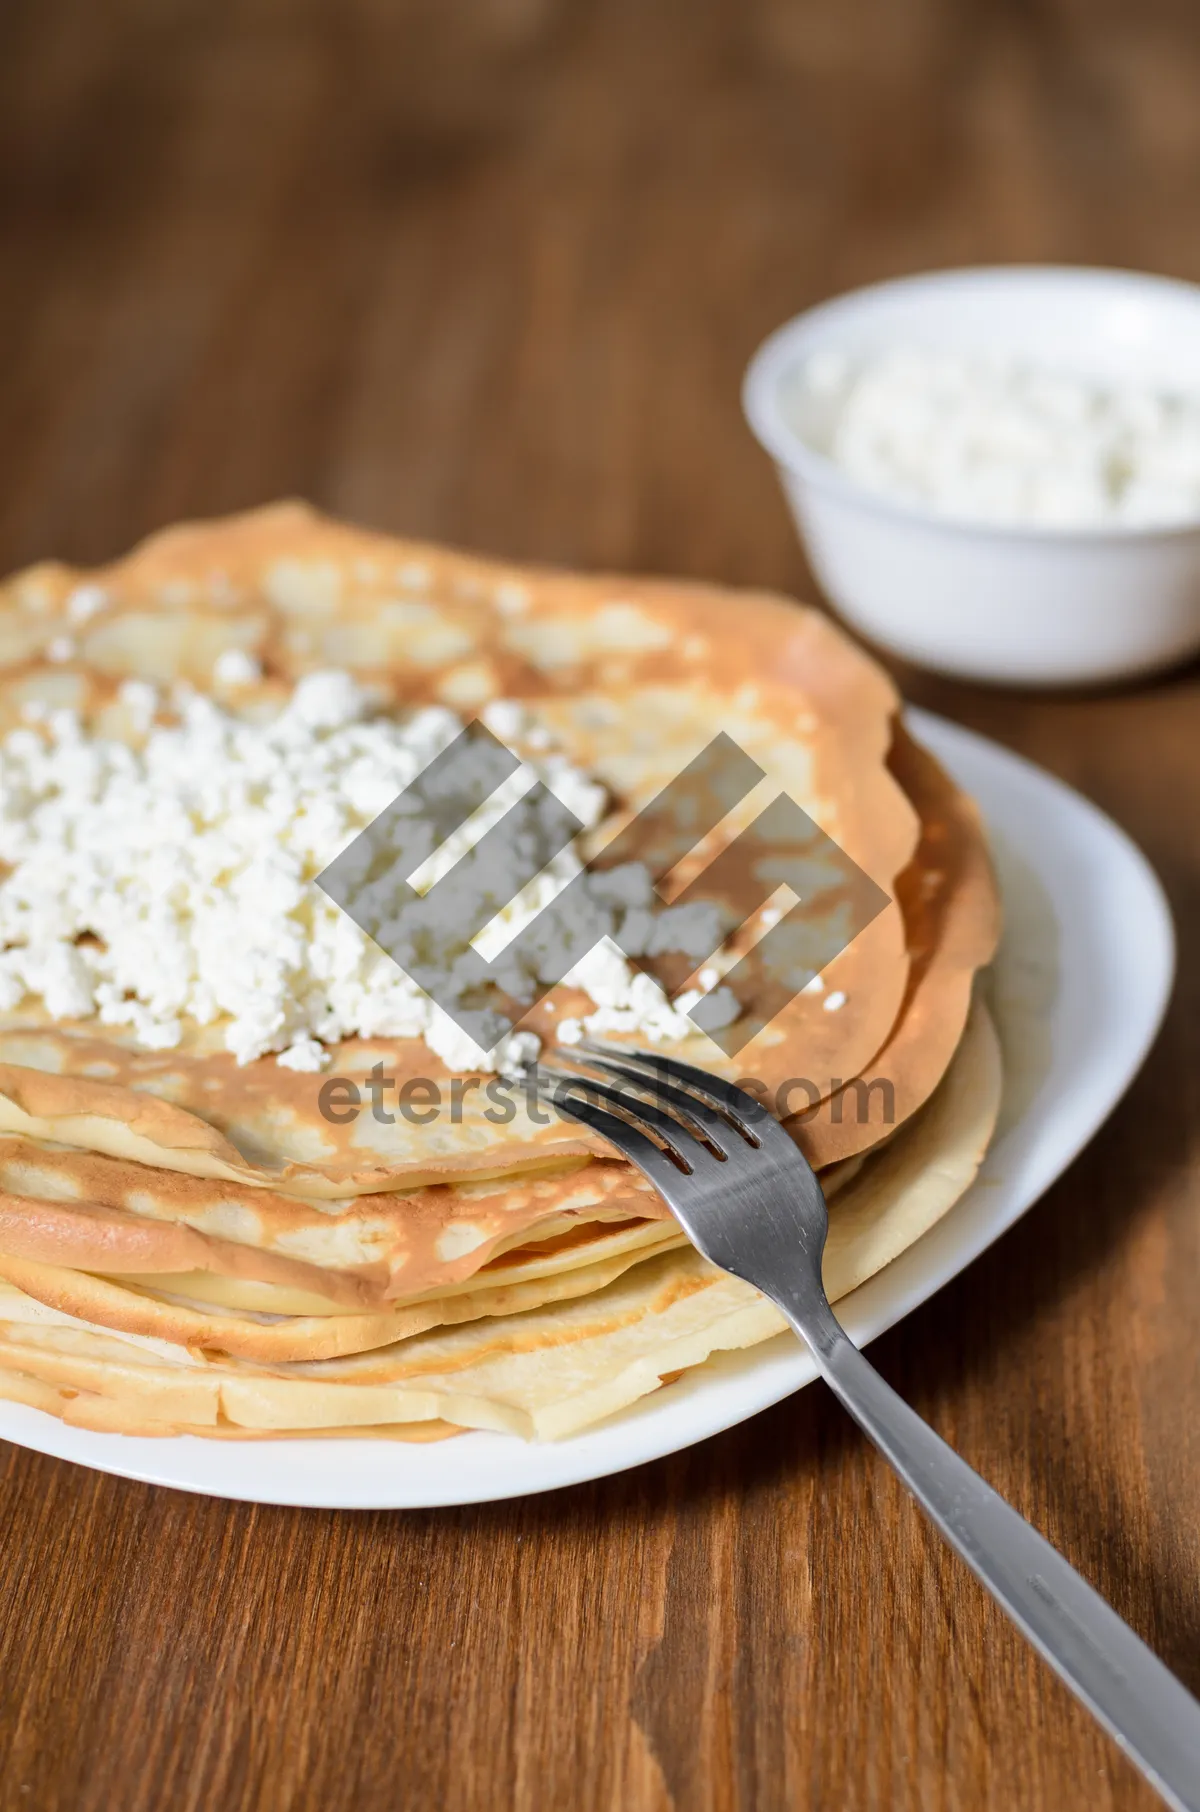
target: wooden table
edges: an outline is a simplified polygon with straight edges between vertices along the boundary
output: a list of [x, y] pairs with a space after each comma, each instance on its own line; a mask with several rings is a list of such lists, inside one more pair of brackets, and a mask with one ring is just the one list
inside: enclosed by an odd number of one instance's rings
[[[802, 305], [863, 280], [932, 265], [1018, 259], [1132, 263], [1200, 278], [1200, 34], [1193, 0], [997, 5], [981, 0], [313, 0], [309, 3], [10, 0], [0, 19], [0, 559], [109, 557], [159, 523], [297, 493], [364, 521], [511, 555], [811, 589], [771, 472], [739, 419], [738, 376], [761, 334]], [[0, 1459], [0, 1803], [5, 1808], [616, 1808], [1151, 1808], [1154, 1799], [987, 1602], [821, 1388], [693, 1451], [591, 1487], [487, 1508], [405, 1515], [262, 1510], [139, 1487], [6, 1447]], [[1195, 670], [1131, 692], [1069, 699], [983, 692], [904, 674], [910, 695], [1021, 749], [1082, 788], [1138, 837], [1168, 884], [1182, 937], [1177, 1004], [1150, 1064], [1112, 1123], [1021, 1227], [873, 1350], [890, 1381], [1073, 1559], [1193, 1688], [1200, 1688], [1200, 1048], [1200, 687]]]

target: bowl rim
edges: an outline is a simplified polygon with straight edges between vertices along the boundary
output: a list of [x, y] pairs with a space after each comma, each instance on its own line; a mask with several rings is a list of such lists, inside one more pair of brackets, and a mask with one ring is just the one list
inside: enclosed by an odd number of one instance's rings
[[959, 517], [870, 488], [818, 451], [786, 422], [779, 407], [779, 380], [795, 362], [795, 345], [811, 327], [833, 320], [851, 306], [926, 289], [948, 291], [994, 285], [999, 288], [1067, 282], [1083, 290], [1107, 289], [1188, 300], [1196, 306], [1200, 331], [1200, 284], [1151, 272], [1103, 266], [1012, 263], [938, 268], [888, 279], [842, 291], [797, 313], [772, 331], [758, 346], [745, 369], [741, 391], [742, 411], [755, 438], [778, 466], [859, 509], [962, 539], [1020, 541], [1059, 547], [1087, 547], [1185, 540], [1200, 536], [1200, 514], [1177, 523], [1088, 525], [1028, 524]]

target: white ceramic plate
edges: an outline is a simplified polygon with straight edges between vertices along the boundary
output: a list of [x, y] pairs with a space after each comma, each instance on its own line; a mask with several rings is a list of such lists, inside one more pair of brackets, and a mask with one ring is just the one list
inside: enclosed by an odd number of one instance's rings
[[[1006, 1053], [1006, 1101], [998, 1134], [977, 1183], [942, 1221], [885, 1270], [840, 1303], [838, 1312], [855, 1341], [863, 1345], [932, 1295], [1003, 1233], [1059, 1176], [1112, 1110], [1142, 1062], [1165, 1009], [1174, 967], [1173, 932], [1162, 890], [1142, 855], [1111, 821], [1069, 788], [1001, 748], [938, 718], [913, 711], [910, 725], [984, 809], [996, 850], [1006, 906], [1006, 936], [994, 973], [995, 1004]], [[722, 1356], [589, 1432], [554, 1444], [528, 1445], [510, 1437], [477, 1432], [427, 1447], [368, 1440], [236, 1442], [138, 1438], [76, 1430], [25, 1406], [0, 1402], [0, 1438], [121, 1476], [236, 1499], [313, 1507], [392, 1508], [452, 1505], [524, 1495], [600, 1477], [674, 1451], [734, 1425], [813, 1380], [817, 1374], [805, 1348], [786, 1334], [750, 1352]]]

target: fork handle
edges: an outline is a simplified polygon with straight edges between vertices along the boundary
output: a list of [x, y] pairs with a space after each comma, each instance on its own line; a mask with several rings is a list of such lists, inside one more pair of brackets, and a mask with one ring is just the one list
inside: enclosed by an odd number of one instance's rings
[[1200, 1812], [1200, 1704], [1086, 1581], [892, 1390], [848, 1338], [830, 1313], [810, 1335], [795, 1321], [832, 1389], [924, 1507], [939, 1529], [1021, 1630], [1170, 1805], [1182, 1812]]

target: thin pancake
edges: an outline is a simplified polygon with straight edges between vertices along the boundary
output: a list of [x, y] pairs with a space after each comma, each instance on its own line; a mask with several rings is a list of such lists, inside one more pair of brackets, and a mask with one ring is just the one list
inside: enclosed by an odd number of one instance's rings
[[[294, 1439], [293, 1431], [269, 1431], [241, 1428], [220, 1420], [211, 1426], [194, 1427], [182, 1422], [168, 1426], [114, 1398], [85, 1389], [50, 1384], [19, 1370], [0, 1369], [0, 1398], [56, 1416], [67, 1425], [96, 1433], [112, 1433], [142, 1438], [192, 1434], [212, 1439], [247, 1441]], [[307, 1430], [305, 1439], [346, 1439], [367, 1437], [416, 1444], [427, 1444], [459, 1436], [465, 1431], [437, 1420], [413, 1423], [398, 1423], [370, 1428], [331, 1428]]]
[[213, 1362], [235, 1357], [265, 1364], [334, 1358], [404, 1341], [431, 1329], [492, 1317], [510, 1317], [553, 1303], [597, 1293], [647, 1255], [683, 1243], [682, 1233], [667, 1221], [646, 1225], [636, 1238], [603, 1242], [613, 1249], [592, 1262], [565, 1268], [550, 1268], [522, 1281], [477, 1281], [480, 1287], [370, 1313], [277, 1316], [228, 1309], [224, 1311], [88, 1274], [33, 1263], [0, 1253], [0, 1276], [31, 1298], [79, 1322], [184, 1348]]
[[1000, 932], [999, 894], [978, 807], [951, 780], [939, 763], [898, 725], [888, 763], [919, 813], [922, 837], [911, 863], [897, 879], [896, 890], [909, 939], [910, 973], [899, 1019], [888, 1041], [857, 1080], [823, 1100], [817, 1109], [786, 1121], [811, 1162], [819, 1168], [871, 1148], [925, 1103], [954, 1056], [970, 1009], [974, 976], [994, 955]]
[[[885, 763], [897, 700], [888, 678], [820, 614], [765, 595], [642, 581], [523, 571], [364, 533], [290, 505], [157, 535], [123, 562], [88, 576], [51, 564], [16, 577], [0, 599], [0, 725], [30, 699], [73, 707], [103, 730], [122, 733], [119, 681], [133, 675], [212, 688], [213, 663], [225, 649], [244, 648], [265, 662], [266, 680], [237, 692], [239, 710], [275, 710], [298, 675], [331, 662], [348, 668], [396, 705], [444, 700], [469, 713], [496, 696], [523, 698], [542, 714], [567, 756], [604, 779], [613, 793], [615, 831], [724, 728], [768, 774], [767, 791], [786, 792], [888, 893], [916, 844], [916, 817]], [[319, 1110], [321, 1078], [283, 1070], [269, 1058], [241, 1069], [219, 1049], [220, 1029], [194, 1030], [172, 1053], [138, 1051], [109, 1027], [53, 1025], [20, 1009], [0, 1043], [0, 1127], [199, 1175], [329, 1198], [547, 1163], [597, 1146], [557, 1118], [541, 1126], [521, 1101], [511, 1119], [497, 1124], [478, 1086], [432, 1125], [384, 1124], [369, 1112], [338, 1126]], [[893, 901], [827, 967], [828, 994], [843, 1001], [837, 1012], [803, 994], [741, 1050], [734, 1066], [698, 1033], [686, 1053], [765, 1081], [857, 1075], [884, 1042], [903, 1001], [909, 963], [901, 909]], [[395, 1076], [451, 1080], [421, 1041], [369, 1041], [334, 1050], [330, 1072], [360, 1078], [379, 1061]], [[804, 907], [812, 932], [846, 922], [847, 892], [833, 885]], [[88, 622], [71, 626], [67, 603], [84, 578], [104, 602]], [[77, 657], [52, 663], [43, 656], [70, 629]], [[576, 1009], [579, 997], [564, 989], [550, 1007]], [[544, 1027], [556, 1021], [544, 1008], [531, 1021]]]
[[32, 1262], [112, 1273], [200, 1271], [314, 1293], [346, 1308], [365, 1309], [451, 1287], [469, 1278], [513, 1246], [554, 1237], [593, 1224], [668, 1218], [668, 1209], [642, 1175], [610, 1157], [553, 1173], [437, 1185], [414, 1193], [369, 1195], [335, 1203], [319, 1203], [243, 1186], [232, 1186], [9, 1135], [0, 1139], [0, 1251]]
[[[716, 1271], [690, 1249], [649, 1259], [597, 1293], [573, 1302], [424, 1335], [357, 1357], [264, 1369], [246, 1364], [205, 1365], [160, 1343], [124, 1339], [70, 1322], [12, 1289], [0, 1309], [0, 1396], [8, 1380], [33, 1378], [57, 1393], [84, 1392], [135, 1422], [200, 1431], [226, 1423], [275, 1431], [441, 1421], [546, 1439], [569, 1434], [647, 1395], [669, 1376], [701, 1364], [710, 1354], [767, 1340], [785, 1325], [776, 1310], [743, 1282]], [[992, 1132], [1000, 1099], [999, 1047], [985, 1008], [976, 1005], [954, 1063], [926, 1108], [850, 1182], [832, 1218], [825, 1262], [827, 1289], [834, 1300], [888, 1262], [945, 1213], [971, 1182]]]

